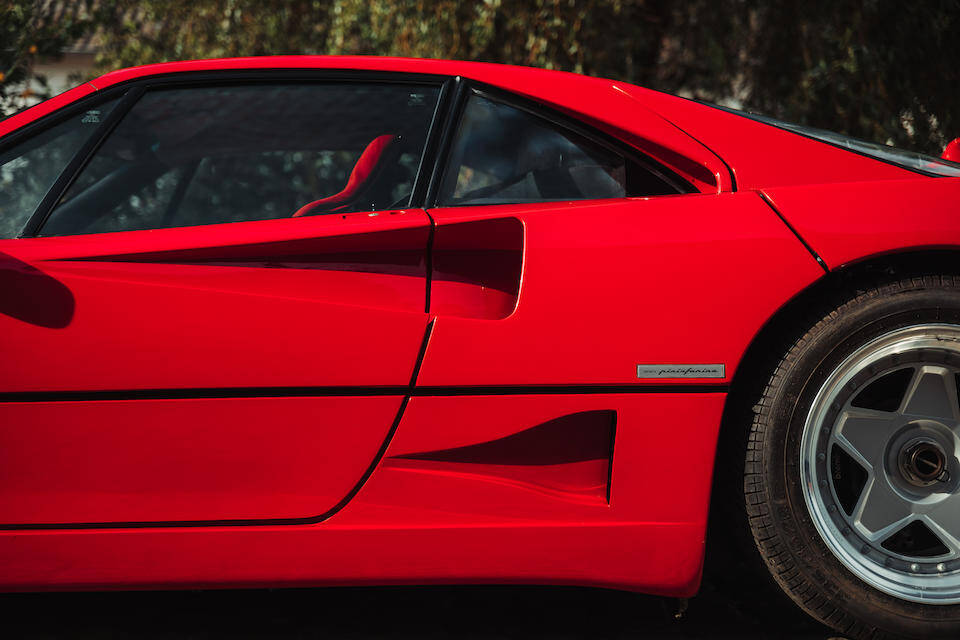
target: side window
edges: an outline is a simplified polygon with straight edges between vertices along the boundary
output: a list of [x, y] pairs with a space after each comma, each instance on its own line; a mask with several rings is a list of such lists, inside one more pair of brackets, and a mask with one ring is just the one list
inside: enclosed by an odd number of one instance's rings
[[99, 124], [115, 105], [115, 100], [83, 111], [21, 143], [0, 153], [0, 238], [9, 238], [17, 236], [51, 187], [83, 144], [96, 130]]
[[343, 212], [407, 207], [439, 93], [438, 87], [400, 84], [341, 83], [257, 84], [150, 90], [132, 107], [70, 187], [40, 231], [44, 236], [200, 225]]
[[681, 191], [663, 174], [643, 165], [611, 147], [532, 113], [475, 93], [469, 99], [459, 125], [440, 193], [440, 205], [500, 204], [675, 194]]

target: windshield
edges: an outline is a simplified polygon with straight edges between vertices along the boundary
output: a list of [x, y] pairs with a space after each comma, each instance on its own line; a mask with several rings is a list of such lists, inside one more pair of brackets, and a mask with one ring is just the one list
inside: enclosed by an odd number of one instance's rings
[[960, 177], [960, 164], [917, 152], [899, 149], [894, 147], [865, 141], [829, 131], [781, 121], [774, 118], [718, 105], [711, 104], [710, 106], [808, 137], [914, 171], [937, 176]]

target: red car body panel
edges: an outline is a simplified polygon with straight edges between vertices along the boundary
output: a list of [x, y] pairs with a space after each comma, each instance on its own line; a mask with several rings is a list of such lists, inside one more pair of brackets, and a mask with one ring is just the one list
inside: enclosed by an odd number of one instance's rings
[[693, 137], [707, 142], [709, 148], [723, 158], [735, 176], [737, 188], [743, 190], [758, 190], [776, 186], [847, 182], [909, 179], [918, 177], [916, 173], [872, 158], [860, 155], [707, 105], [668, 94], [631, 86], [628, 91], [640, 101], [662, 114], [666, 114], [675, 125]]
[[[404, 386], [409, 383], [427, 324], [425, 259], [430, 223], [423, 210], [389, 212], [373, 217], [363, 213], [57, 238], [31, 238], [0, 241], [0, 264], [10, 271], [24, 264], [39, 266], [40, 272], [22, 271], [20, 287], [34, 287], [31, 298], [9, 296], [0, 323], [6, 366], [0, 372], [0, 388], [8, 392], [86, 390], [300, 386]], [[36, 344], [48, 350], [44, 358], [36, 358]], [[30, 324], [17, 315], [40, 315]]]
[[[636, 364], [699, 362], [726, 364], [726, 375], [716, 382], [730, 381], [742, 353], [767, 318], [796, 293], [824, 274], [805, 248], [756, 193], [742, 192], [729, 194], [667, 197], [583, 204], [575, 208], [557, 204], [471, 207], [430, 210], [437, 226], [434, 242], [437, 269], [443, 269], [445, 252], [462, 254], [462, 246], [447, 246], [447, 236], [459, 225], [506, 218], [520, 220], [524, 236], [522, 279], [515, 307], [509, 315], [493, 321], [466, 308], [444, 313], [448, 291], [442, 271], [434, 273], [431, 311], [439, 316], [418, 379], [423, 385], [461, 385], [662, 384], [665, 379], [637, 380]], [[478, 295], [485, 285], [482, 263], [461, 270], [456, 283], [461, 300], [471, 282]], [[708, 312], [728, 305], [738, 308], [736, 315]], [[475, 244], [483, 244], [482, 232], [469, 233]], [[673, 379], [678, 384], [703, 383], [695, 379]], [[499, 242], [506, 234], [496, 233]]]
[[[114, 72], [0, 123], [4, 136], [96, 91], [144, 79], [184, 76], [202, 82], [225, 71], [291, 69], [465, 77], [549, 106], [636, 147], [684, 177], [699, 193], [645, 198], [378, 211], [156, 230], [0, 240], [0, 589], [15, 590], [481, 582], [579, 584], [689, 597], [700, 582], [715, 447], [728, 392], [750, 344], [778, 312], [832, 269], [906, 250], [957, 249], [960, 231], [955, 212], [960, 179], [930, 178], [713, 108], [613, 81], [501, 65], [406, 59], [307, 56], [168, 63]], [[719, 378], [639, 378], [637, 365], [725, 366]], [[675, 451], [683, 452], [683, 472], [676, 472]]]
[[[723, 393], [649, 394], [532, 394], [469, 396], [420, 396], [412, 398], [380, 469], [357, 497], [357, 510], [351, 514], [365, 522], [392, 513], [408, 513], [410, 521], [439, 524], [509, 521], [516, 523], [543, 520], [598, 522], [617, 524], [652, 522], [704, 526], [716, 435], [724, 398]], [[600, 477], [578, 466], [590, 461], [563, 461], [563, 452], [548, 452], [565, 441], [578, 440], [578, 450], [585, 450], [584, 438], [575, 436], [578, 429], [609, 448], [612, 443], [598, 427], [611, 407], [617, 407], [612, 441], [614, 454], [609, 469], [604, 458]], [[675, 443], [691, 456], [690, 476], [677, 480], [690, 500], [678, 500], [669, 492], [647, 491], [670, 473], [671, 461], [659, 453], [663, 435], [648, 426], [676, 415]], [[546, 452], [536, 465], [516, 464], [524, 445], [514, 434], [526, 432], [544, 442], [539, 451]], [[501, 443], [499, 450], [479, 448], [478, 443]], [[558, 422], [561, 416], [583, 416], [581, 421]], [[456, 425], [456, 429], [437, 430], [435, 424]], [[438, 455], [442, 452], [461, 452], [460, 456]]]
[[[724, 393], [696, 393], [451, 398], [415, 397], [397, 433], [430, 429], [408, 445], [400, 440], [388, 456], [453, 444], [436, 425], [452, 428], [473, 412], [466, 442], [487, 437], [480, 430], [503, 419], [503, 410], [511, 410], [510, 428], [525, 428], [529, 423], [565, 413], [616, 406], [619, 413], [611, 504], [586, 504], [546, 495], [534, 485], [499, 482], [496, 469], [480, 468], [468, 477], [454, 478], [433, 469], [387, 464], [379, 466], [348, 506], [322, 523], [312, 524], [19, 531], [0, 535], [0, 563], [5, 590], [52, 590], [73, 589], [483, 582], [570, 584], [630, 589], [667, 595], [693, 595], [699, 583], [713, 451]], [[672, 463], [658, 452], [664, 432], [645, 425], [669, 423], [678, 445], [689, 448], [691, 467], [672, 483], [671, 492], [649, 492], [649, 484], [659, 484]]]
[[375, 456], [397, 414], [401, 397], [364, 397], [260, 398], [211, 398], [21, 403], [4, 403], [0, 409], [0, 439], [4, 446], [4, 466], [0, 474], [0, 511], [5, 523], [30, 524], [235, 521], [306, 518], [328, 512], [354, 488]]
[[[829, 267], [839, 267], [880, 254], [928, 249], [948, 249], [960, 246], [960, 227], [957, 223], [960, 212], [960, 178], [941, 178], [934, 180], [897, 180], [765, 189], [764, 193], [792, 224], [794, 228], [818, 253]], [[814, 205], [829, 201], [830, 207], [819, 207]]]

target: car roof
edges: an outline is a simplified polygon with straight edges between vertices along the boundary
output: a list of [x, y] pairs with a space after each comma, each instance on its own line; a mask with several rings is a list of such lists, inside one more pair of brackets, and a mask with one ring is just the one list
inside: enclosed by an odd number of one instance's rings
[[166, 74], [211, 71], [269, 69], [333, 69], [410, 73], [447, 76], [461, 76], [495, 85], [505, 84], [516, 85], [521, 82], [548, 83], [574, 83], [596, 90], [615, 90], [616, 81], [568, 72], [505, 64], [448, 60], [378, 56], [284, 55], [191, 60], [150, 64], [112, 71], [90, 82], [99, 89], [137, 78]]

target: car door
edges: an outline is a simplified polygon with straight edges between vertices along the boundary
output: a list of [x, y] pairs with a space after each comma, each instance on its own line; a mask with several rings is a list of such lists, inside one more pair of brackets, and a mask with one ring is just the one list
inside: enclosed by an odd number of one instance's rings
[[[317, 521], [342, 505], [368, 474], [399, 415], [427, 333], [425, 256], [430, 222], [423, 210], [408, 208], [441, 89], [438, 81], [355, 78], [251, 81], [218, 77], [213, 81], [148, 82], [70, 112], [40, 133], [0, 151], [0, 178], [6, 181], [0, 217], [9, 222], [0, 250], [0, 523], [9, 528]], [[26, 224], [23, 210], [36, 211]], [[8, 237], [22, 226], [23, 238]]]

